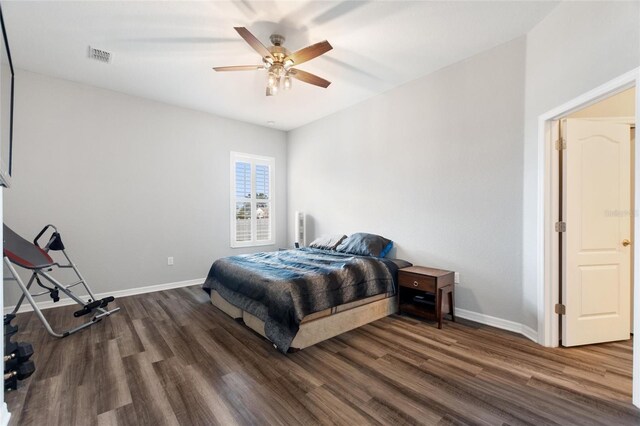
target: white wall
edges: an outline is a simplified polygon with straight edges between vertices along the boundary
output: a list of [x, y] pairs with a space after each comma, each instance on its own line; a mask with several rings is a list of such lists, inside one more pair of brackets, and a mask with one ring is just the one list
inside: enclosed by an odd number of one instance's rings
[[[289, 217], [298, 209], [308, 214], [309, 239], [325, 233], [351, 233], [359, 231], [378, 233], [394, 240], [397, 247], [397, 256], [418, 264], [455, 270], [461, 273], [461, 283], [456, 290], [456, 307], [517, 322], [521, 320], [522, 182], [522, 139], [524, 96], [525, 38], [513, 41], [414, 81], [345, 110], [290, 132], [288, 142], [288, 197]], [[292, 228], [288, 240], [293, 241]]]
[[[12, 187], [4, 193], [5, 222], [17, 232], [30, 239], [47, 223], [57, 224], [70, 254], [97, 293], [180, 281], [205, 277], [215, 258], [240, 253], [229, 246], [229, 172], [230, 150], [275, 157], [277, 246], [286, 243], [286, 134], [280, 131], [243, 123], [122, 94], [23, 71], [17, 70], [15, 91], [14, 172]], [[13, 305], [16, 300], [16, 286], [6, 283], [5, 288], [5, 305]], [[167, 256], [175, 257], [175, 266], [167, 266]]]
[[620, 75], [633, 69], [639, 65], [640, 2], [563, 2], [527, 35], [526, 82], [523, 201], [523, 321], [527, 325], [537, 330], [537, 256], [536, 237], [538, 176], [543, 171], [538, 169], [537, 125], [539, 116]]

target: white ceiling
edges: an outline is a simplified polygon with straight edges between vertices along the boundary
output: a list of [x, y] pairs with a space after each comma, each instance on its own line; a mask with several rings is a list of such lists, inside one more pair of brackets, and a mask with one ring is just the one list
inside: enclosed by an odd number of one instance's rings
[[[524, 34], [552, 10], [556, 2], [495, 1], [491, 2], [409, 2], [399, 1], [317, 2], [243, 1], [160, 2], [132, 1], [127, 2], [3, 1], [2, 5], [13, 61], [15, 67], [262, 125], [275, 120], [274, 127], [285, 130], [295, 128]], [[270, 33], [280, 33], [287, 38], [285, 46], [292, 51], [327, 38], [335, 49], [322, 56], [299, 67], [333, 82], [327, 90], [295, 81], [292, 90], [273, 97], [265, 97], [266, 71], [215, 73], [211, 66], [260, 64], [260, 57], [235, 33], [234, 26], [246, 26], [267, 46]], [[113, 52], [113, 63], [105, 64], [87, 59], [88, 45]]]

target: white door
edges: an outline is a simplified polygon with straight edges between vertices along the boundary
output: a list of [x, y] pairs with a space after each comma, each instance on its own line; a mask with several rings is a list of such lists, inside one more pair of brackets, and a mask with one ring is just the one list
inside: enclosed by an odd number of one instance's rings
[[562, 124], [565, 141], [563, 176], [564, 182], [564, 219], [567, 231], [562, 236], [565, 249], [564, 276], [562, 290], [566, 312], [562, 319], [562, 345], [570, 346], [630, 339], [630, 309], [631, 249], [630, 245], [631, 233], [630, 129], [629, 125], [600, 121], [590, 121], [582, 119], [567, 119]]

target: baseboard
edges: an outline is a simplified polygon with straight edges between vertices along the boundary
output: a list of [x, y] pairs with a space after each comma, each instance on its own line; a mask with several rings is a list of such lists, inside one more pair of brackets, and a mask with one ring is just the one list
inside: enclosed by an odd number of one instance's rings
[[522, 324], [522, 329], [521, 334], [522, 334], [529, 339], [539, 344], [538, 339], [538, 335], [537, 331], [526, 325]]
[[516, 322], [476, 312], [458, 308], [455, 308], [455, 315], [465, 319], [513, 332], [521, 334], [534, 342], [538, 343], [538, 339], [537, 332], [531, 328], [523, 324]]
[[[531, 328], [523, 324], [508, 320], [459, 308], [455, 308], [455, 312], [456, 316], [476, 322], [487, 325], [521, 334], [531, 340], [537, 342], [537, 332]], [[202, 284], [206, 278], [197, 279], [154, 285], [103, 293], [96, 294], [97, 299], [109, 296], [113, 296], [117, 298], [172, 289]], [[42, 310], [75, 304], [70, 298], [65, 298], [56, 303], [50, 300], [45, 300], [38, 303], [38, 307]], [[25, 301], [20, 308], [18, 312], [28, 312], [33, 311], [32, 306]], [[4, 314], [12, 311], [15, 306], [4, 307]]]
[[[113, 296], [117, 298], [166, 290], [197, 285], [204, 283], [205, 278], [197, 279], [147, 286], [123, 290], [94, 294], [98, 299], [109, 296]], [[66, 297], [60, 299], [56, 304], [51, 300], [44, 300], [37, 303], [38, 307], [42, 310], [74, 304], [76, 302]], [[25, 299], [18, 312], [27, 312], [34, 311], [32, 307]], [[10, 312], [14, 309], [15, 305], [13, 306], [4, 307], [4, 314]]]
[[0, 425], [2, 426], [6, 426], [10, 423], [9, 422], [11, 415], [9, 411], [8, 410], [6, 402], [2, 402], [2, 404], [0, 408]]

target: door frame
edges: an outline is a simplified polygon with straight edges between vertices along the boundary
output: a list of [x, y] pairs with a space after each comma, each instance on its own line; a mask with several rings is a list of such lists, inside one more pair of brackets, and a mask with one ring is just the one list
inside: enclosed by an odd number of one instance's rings
[[[559, 340], [559, 318], [555, 311], [555, 306], [559, 293], [559, 263], [560, 249], [555, 226], [558, 216], [559, 188], [558, 157], [552, 127], [554, 121], [632, 87], [636, 86], [636, 124], [640, 115], [640, 68], [636, 68], [578, 97], [539, 116], [538, 121], [538, 183], [537, 206], [537, 273], [538, 343], [548, 347], [557, 347]], [[634, 250], [633, 264], [635, 273], [633, 278], [634, 294], [634, 330], [640, 330], [640, 285], [636, 285], [640, 276], [640, 250]], [[633, 357], [633, 400], [635, 405], [640, 406], [640, 338], [634, 340]], [[635, 174], [634, 186], [636, 205], [640, 202], [640, 149], [636, 149], [634, 166]], [[640, 241], [640, 226], [635, 226], [634, 230], [633, 241]]]

